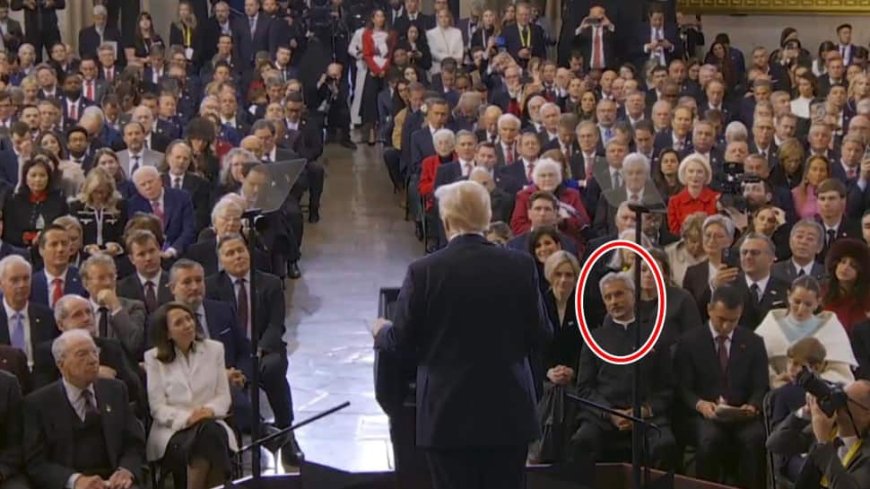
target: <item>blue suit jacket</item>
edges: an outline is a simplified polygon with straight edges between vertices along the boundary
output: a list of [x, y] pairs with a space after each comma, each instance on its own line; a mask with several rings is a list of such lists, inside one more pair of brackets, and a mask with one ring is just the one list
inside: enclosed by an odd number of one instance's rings
[[[173, 248], [178, 252], [179, 256], [196, 240], [196, 220], [190, 196], [186, 191], [169, 188], [164, 188], [164, 196], [163, 209], [165, 217], [164, 228], [165, 240], [164, 249]], [[153, 214], [153, 210], [149, 201], [137, 193], [130, 198], [128, 210], [128, 214], [131, 216], [138, 212]]]
[[221, 342], [224, 346], [226, 366], [236, 368], [242, 371], [248, 379], [252, 377], [252, 370], [250, 354], [250, 342], [237, 324], [236, 314], [232, 306], [222, 302], [208, 299], [204, 299], [203, 304], [210, 338]]
[[0, 151], [0, 180], [2, 180], [13, 187], [17, 185], [19, 180], [18, 161], [15, 153], [11, 150]]
[[412, 173], [419, 173], [421, 169], [422, 160], [427, 157], [435, 154], [435, 150], [431, 131], [428, 124], [421, 129], [414, 132], [411, 137], [411, 158], [409, 163], [409, 167]]
[[[50, 304], [49, 299], [48, 287], [49, 287], [44, 269], [32, 274], [30, 301], [36, 303], [48, 306]], [[70, 266], [67, 270], [64, 280], [64, 294], [75, 294], [87, 298], [89, 294], [82, 284], [79, 272], [76, 267]]]

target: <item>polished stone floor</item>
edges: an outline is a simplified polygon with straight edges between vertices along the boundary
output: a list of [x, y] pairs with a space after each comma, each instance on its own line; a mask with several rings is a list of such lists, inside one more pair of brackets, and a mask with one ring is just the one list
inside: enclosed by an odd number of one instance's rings
[[422, 253], [422, 245], [414, 238], [412, 225], [405, 221], [398, 196], [394, 195], [378, 147], [361, 146], [354, 152], [330, 145], [326, 150], [327, 176], [320, 223], [306, 226], [301, 264], [303, 278], [288, 284], [287, 340], [290, 357], [289, 379], [292, 390], [297, 421], [345, 401], [352, 402], [347, 409], [301, 429], [297, 436], [308, 460], [354, 471], [376, 471], [393, 469], [387, 419], [374, 399], [372, 339], [367, 325], [377, 315], [378, 292], [381, 287], [396, 287], [401, 284], [407, 264]]

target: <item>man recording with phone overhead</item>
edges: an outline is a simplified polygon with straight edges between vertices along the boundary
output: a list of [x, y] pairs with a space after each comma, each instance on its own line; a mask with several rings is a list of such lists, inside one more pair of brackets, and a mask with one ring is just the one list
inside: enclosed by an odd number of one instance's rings
[[865, 440], [870, 428], [870, 382], [862, 380], [851, 383], [844, 390], [822, 381], [806, 370], [797, 380], [808, 391], [807, 404], [784, 420], [767, 441], [767, 448], [775, 453], [789, 456], [807, 452], [806, 460], [795, 484], [796, 489], [824, 487], [830, 489], [863, 488], [870, 487], [870, 445]]

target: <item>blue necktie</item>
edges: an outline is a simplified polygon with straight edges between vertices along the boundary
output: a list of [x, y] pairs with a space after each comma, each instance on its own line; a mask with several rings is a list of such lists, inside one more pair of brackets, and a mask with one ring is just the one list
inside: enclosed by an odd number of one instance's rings
[[23, 351], [26, 351], [26, 344], [23, 317], [20, 313], [15, 313], [12, 318], [14, 322], [14, 328], [11, 335], [10, 341], [12, 346]]

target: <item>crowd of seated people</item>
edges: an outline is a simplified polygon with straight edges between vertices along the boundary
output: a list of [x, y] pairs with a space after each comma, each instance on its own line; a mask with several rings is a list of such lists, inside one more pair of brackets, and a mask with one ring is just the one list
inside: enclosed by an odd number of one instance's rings
[[[860, 487], [870, 482], [867, 447], [852, 441], [870, 428], [868, 369], [870, 345], [870, 157], [870, 96], [867, 47], [852, 42], [852, 26], [843, 23], [815, 55], [803, 48], [797, 30], [784, 28], [779, 46], [758, 46], [744, 54], [723, 32], [705, 41], [699, 21], [651, 2], [640, 22], [603, 2], [581, 2], [579, 11], [564, 15], [561, 36], [539, 14], [540, 6], [519, 2], [501, 12], [478, 5], [451, 27], [451, 11], [436, 8], [436, 18], [393, 24], [394, 43], [387, 41], [391, 63], [372, 66], [371, 51], [354, 52], [367, 87], [378, 85], [384, 161], [394, 188], [407, 190], [403, 204], [428, 254], [446, 246], [432, 194], [441, 186], [466, 178], [487, 187], [494, 216], [486, 237], [494, 243], [534, 256], [555, 336], [537, 361], [542, 410], [559, 404], [552, 399], [569, 391], [626, 412], [631, 411], [631, 370], [602, 361], [578, 338], [574, 295], [581, 265], [591, 266], [582, 302], [593, 336], [613, 354], [631, 352], [634, 327], [648, 333], [656, 316], [658, 292], [649, 267], [624, 252], [609, 252], [592, 265], [588, 260], [599, 247], [616, 238], [636, 241], [634, 203], [658, 210], [642, 216], [640, 245], [650, 250], [665, 279], [667, 316], [656, 350], [641, 362], [643, 416], [663, 429], [648, 436], [653, 459], [660, 467], [681, 469], [702, 478], [749, 488], [765, 487], [770, 452], [778, 458], [769, 466], [776, 478], [814, 477], [829, 487]], [[543, 416], [545, 438], [532, 446], [529, 460], [553, 463], [590, 455], [597, 460], [628, 460], [631, 424], [615, 417], [563, 409]], [[824, 380], [844, 387], [851, 400], [847, 412], [820, 414], [818, 403], [795, 382], [804, 366]], [[841, 434], [817, 433], [797, 442], [777, 429], [803, 428], [820, 416]], [[379, 12], [373, 13], [374, 26], [358, 29], [364, 49], [370, 40], [381, 57]], [[418, 5], [393, 1], [386, 14], [388, 22]], [[690, 446], [697, 453], [693, 467], [683, 467], [683, 453]], [[481, 102], [475, 119], [463, 102], [471, 95]], [[833, 470], [826, 465], [839, 455], [846, 468]], [[452, 51], [457, 27], [465, 49]], [[635, 317], [634, 290], [640, 288], [639, 316]], [[632, 281], [636, 266], [641, 266], [641, 283]], [[856, 420], [848, 429], [841, 425], [849, 414]], [[765, 449], [766, 430], [776, 433]]]

